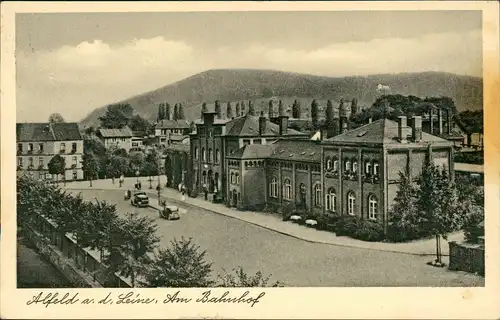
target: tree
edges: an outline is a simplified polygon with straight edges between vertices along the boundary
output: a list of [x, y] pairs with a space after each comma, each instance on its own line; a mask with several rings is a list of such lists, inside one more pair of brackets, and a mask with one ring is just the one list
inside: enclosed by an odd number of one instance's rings
[[61, 114], [59, 113], [52, 113], [49, 117], [48, 121], [50, 122], [48, 123], [64, 123], [65, 121]]
[[333, 128], [335, 121], [335, 117], [334, 112], [333, 105], [331, 100], [328, 100], [327, 103], [326, 111], [325, 112], [326, 124], [328, 128]]
[[191, 237], [187, 240], [181, 237], [181, 240], [173, 240], [168, 248], [160, 251], [151, 267], [145, 276], [147, 286], [152, 287], [210, 287], [214, 282], [210, 280], [211, 268], [212, 264], [205, 261], [206, 251], [200, 251], [200, 247], [192, 243]]
[[173, 114], [172, 119], [173, 120], [178, 120], [178, 105], [177, 102], [174, 106]]
[[129, 159], [126, 157], [124, 157], [115, 153], [113, 153], [108, 155], [108, 158], [106, 170], [107, 175], [111, 177], [112, 178], [112, 182], [114, 185], [114, 181], [115, 177], [119, 177], [121, 175], [125, 174], [129, 169]]
[[151, 183], [151, 176], [155, 176], [160, 174], [161, 164], [161, 159], [160, 154], [155, 151], [154, 151], [146, 155], [143, 169], [145, 174], [149, 176], [150, 178], [150, 188], [152, 188]]
[[248, 114], [252, 116], [255, 116], [256, 114], [253, 102], [251, 99], [248, 103]]
[[98, 118], [101, 122], [101, 127], [106, 128], [121, 128], [129, 124], [129, 122], [133, 115], [133, 109], [130, 104], [126, 103], [127, 104], [119, 104], [109, 105], [104, 116]]
[[131, 152], [129, 156], [129, 162], [130, 168], [134, 173], [134, 175], [137, 171], [141, 172], [143, 170], [145, 163], [145, 157], [144, 153], [140, 151], [135, 151], [137, 152]]
[[183, 105], [180, 103], [179, 102], [178, 111], [178, 115], [177, 113], [178, 119], [179, 120], [185, 119], [185, 118]]
[[[63, 175], [63, 179], [64, 177], [66, 164], [65, 163], [65, 158], [64, 158], [58, 154], [57, 154], [49, 161], [48, 166], [48, 170], [51, 175], [55, 175], [56, 177], [56, 184], [59, 180], [59, 175]], [[65, 178], [64, 181], [65, 183]]]
[[419, 189], [417, 193], [417, 200], [416, 205], [421, 217], [421, 227], [429, 231], [436, 239], [436, 264], [442, 267], [440, 239], [441, 237], [446, 240], [448, 233], [455, 231], [463, 225], [464, 218], [461, 212], [456, 210], [457, 206], [457, 195], [454, 183], [450, 178], [447, 171], [444, 167], [439, 168], [429, 159], [427, 166], [424, 166], [419, 184]]
[[233, 118], [233, 111], [232, 106], [230, 101], [227, 102], [226, 114], [229, 119]]
[[297, 100], [295, 100], [292, 106], [292, 117], [298, 119], [301, 117], [301, 111], [300, 102]]
[[[221, 287], [268, 287], [268, 283], [270, 279], [271, 275], [265, 277], [259, 270], [254, 276], [250, 276], [245, 272], [241, 266], [237, 267], [239, 268], [233, 269], [233, 273], [227, 273], [223, 275], [218, 275], [218, 279], [219, 281], [218, 286]], [[285, 285], [279, 281], [270, 286], [273, 287], [282, 287]]]
[[203, 119], [203, 114], [207, 112], [208, 112], [208, 108], [206, 103], [204, 102], [203, 102], [201, 110], [201, 119]]
[[108, 253], [103, 260], [111, 267], [110, 269], [117, 272], [123, 276], [130, 277], [132, 286], [135, 287], [137, 282], [136, 279], [139, 274], [144, 274], [153, 260], [150, 256], [158, 244], [160, 239], [157, 235], [158, 228], [152, 217], [141, 216], [137, 212], [133, 213], [127, 213], [125, 219], [118, 219], [114, 226], [113, 234], [108, 235], [111, 237], [108, 241]]
[[151, 124], [149, 121], [143, 118], [139, 115], [136, 115], [131, 118], [130, 122], [130, 126], [131, 130], [140, 132], [146, 134], [150, 133]]
[[164, 103], [160, 103], [158, 107], [158, 120], [161, 120], [165, 119], [165, 105]]
[[222, 109], [219, 101], [217, 100], [215, 101], [215, 105], [214, 109], [217, 115], [217, 118], [220, 119], [222, 118]]
[[240, 108], [240, 104], [241, 103], [237, 102], [236, 107], [236, 117], [239, 117], [241, 115]]
[[353, 118], [356, 114], [357, 116], [358, 110], [358, 103], [356, 98], [353, 98], [351, 102], [351, 118]]
[[278, 115], [280, 116], [284, 116], [286, 114], [284, 105], [282, 100], [279, 100], [278, 111]]
[[97, 176], [100, 169], [100, 162], [98, 156], [92, 153], [85, 153], [82, 158], [83, 170], [85, 174], [85, 176], [89, 179], [90, 187], [92, 187], [92, 180]]
[[94, 135], [97, 131], [97, 130], [94, 126], [90, 126], [86, 128], [85, 127], [84, 133], [85, 131], [85, 135], [90, 136]]
[[274, 106], [273, 101], [271, 98], [268, 103], [268, 114], [269, 118], [272, 118], [274, 115]]
[[316, 99], [314, 99], [311, 104], [311, 116], [312, 124], [314, 129], [317, 129], [319, 124], [319, 108]]
[[245, 115], [245, 101], [241, 101], [241, 114], [244, 115]]

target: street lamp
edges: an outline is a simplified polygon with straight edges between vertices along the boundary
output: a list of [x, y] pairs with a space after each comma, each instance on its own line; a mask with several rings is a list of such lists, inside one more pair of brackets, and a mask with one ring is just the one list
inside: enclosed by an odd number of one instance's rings
[[135, 172], [137, 179], [137, 183], [139, 183], [139, 176], [140, 172], [138, 170]]

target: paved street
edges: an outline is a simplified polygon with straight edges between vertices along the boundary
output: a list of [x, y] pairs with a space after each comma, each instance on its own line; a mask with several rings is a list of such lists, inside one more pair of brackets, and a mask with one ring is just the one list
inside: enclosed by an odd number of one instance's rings
[[157, 212], [150, 208], [137, 209], [123, 199], [123, 190], [70, 190], [74, 193], [81, 193], [88, 201], [96, 198], [117, 204], [117, 209], [120, 215], [136, 210], [142, 214], [155, 218], [158, 224], [161, 238], [161, 246], [167, 246], [172, 238], [192, 237], [197, 244], [207, 251], [207, 259], [213, 262], [214, 275], [222, 272], [222, 268], [229, 270], [240, 265], [250, 274], [260, 270], [265, 274], [272, 274], [271, 280], [281, 280], [289, 286], [484, 286], [484, 278], [470, 274], [431, 267], [425, 263], [433, 258], [404, 254], [307, 242], [232, 218], [199, 209], [187, 208], [188, 212], [177, 221], [160, 220]]

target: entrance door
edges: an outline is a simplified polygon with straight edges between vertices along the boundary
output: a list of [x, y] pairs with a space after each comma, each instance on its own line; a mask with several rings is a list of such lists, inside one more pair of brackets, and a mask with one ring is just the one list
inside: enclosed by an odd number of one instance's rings
[[238, 199], [238, 194], [236, 190], [233, 190], [232, 194], [233, 200], [232, 198], [232, 203], [234, 207], [237, 207]]
[[301, 184], [300, 187], [299, 198], [299, 202], [300, 206], [305, 207], [306, 205], [306, 188], [305, 184]]

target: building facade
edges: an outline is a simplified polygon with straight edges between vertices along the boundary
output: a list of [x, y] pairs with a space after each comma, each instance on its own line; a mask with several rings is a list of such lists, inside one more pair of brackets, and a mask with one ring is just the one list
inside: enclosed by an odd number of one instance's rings
[[83, 153], [83, 140], [77, 123], [17, 123], [16, 128], [17, 152], [17, 171], [18, 175], [22, 175], [27, 174], [35, 178], [45, 180], [57, 180], [49, 173], [48, 164], [55, 155], [59, 155], [65, 159], [66, 166], [64, 175], [56, 178], [67, 181], [83, 179], [82, 159]]
[[97, 136], [103, 143], [106, 149], [114, 147], [114, 148], [123, 149], [129, 152], [132, 147], [132, 140], [133, 134], [131, 129], [127, 126], [120, 129], [106, 129], [102, 128], [97, 131]]
[[185, 120], [160, 120], [155, 126], [155, 136], [156, 140], [155, 142], [158, 146], [165, 147], [173, 143], [181, 142], [186, 139], [189, 139], [190, 127], [189, 123]]

